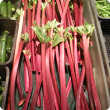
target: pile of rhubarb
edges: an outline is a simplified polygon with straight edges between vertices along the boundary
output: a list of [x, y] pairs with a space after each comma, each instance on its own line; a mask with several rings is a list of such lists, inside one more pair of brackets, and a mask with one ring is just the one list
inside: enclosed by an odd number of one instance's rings
[[[23, 106], [23, 110], [35, 110], [35, 107], [43, 107], [43, 110], [70, 110], [69, 104], [67, 100], [71, 89], [72, 88], [74, 95], [75, 99], [74, 104], [74, 110], [101, 110], [101, 107], [94, 79], [92, 68], [92, 64], [90, 55], [89, 51], [89, 47], [92, 43], [91, 42], [92, 33], [94, 30], [94, 24], [89, 24], [84, 22], [83, 13], [83, 0], [23, 0], [22, 3], [23, 8], [16, 10], [16, 14], [13, 17], [13, 19], [17, 19], [19, 24], [18, 32], [16, 42], [15, 52], [13, 61], [13, 65], [11, 75], [9, 93], [8, 99], [7, 110], [15, 110], [15, 88], [18, 88], [19, 97], [19, 101], [18, 106]], [[25, 91], [27, 94], [25, 98], [23, 93], [20, 81], [19, 69], [20, 63], [20, 59], [23, 55], [24, 59], [24, 77]], [[69, 71], [69, 78], [68, 82], [66, 81], [65, 68], [67, 64]], [[33, 76], [32, 78], [33, 71], [36, 75], [36, 86], [34, 90], [33, 89]], [[88, 99], [85, 96], [85, 90], [87, 91]], [[56, 65], [58, 76], [56, 76], [56, 72], [55, 65]], [[79, 71], [79, 67], [81, 67], [81, 74]], [[59, 78], [59, 83], [57, 82]], [[34, 92], [32, 95], [32, 91]]]

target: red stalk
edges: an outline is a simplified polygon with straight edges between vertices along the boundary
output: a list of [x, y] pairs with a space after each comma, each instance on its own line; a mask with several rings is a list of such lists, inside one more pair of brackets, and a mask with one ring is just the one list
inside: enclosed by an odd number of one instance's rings
[[90, 109], [93, 110], [94, 110], [94, 103], [93, 98], [92, 95], [93, 97], [91, 85], [90, 72], [90, 65], [89, 67], [90, 63], [89, 58], [88, 52], [89, 53], [87, 44], [86, 35], [87, 34], [83, 34], [82, 38], [84, 53], [84, 61], [85, 65], [86, 75], [87, 86], [89, 99]]
[[[68, 107], [67, 99], [66, 92], [66, 88], [65, 75], [65, 69], [64, 56], [64, 42], [61, 42], [60, 45], [60, 72], [59, 70], [60, 76], [60, 81], [61, 95], [61, 108], [62, 110], [66, 110]], [[64, 11], [61, 17], [62, 18], [61, 23], [61, 25], [62, 27], [64, 22], [65, 18], [64, 20], [67, 11], [67, 7], [69, 2], [69, 0], [67, 0], [64, 10]], [[61, 36], [63, 39], [63, 30], [61, 30]]]
[[[61, 95], [61, 110], [66, 110], [67, 108], [67, 101], [66, 92], [66, 88], [65, 75], [65, 69], [64, 56], [64, 42], [63, 42], [61, 43], [60, 44], [60, 72], [59, 70], [60, 76], [60, 81]], [[63, 32], [61, 32], [61, 37], [63, 37]]]
[[56, 0], [59, 11], [61, 17], [62, 14], [62, 10], [59, 0]]
[[84, 24], [83, 19], [84, 19], [83, 16], [83, 5], [82, 7], [83, 3], [82, 5], [82, 0], [80, 0], [80, 8], [79, 21], [79, 26], [83, 24]]
[[29, 52], [32, 52], [31, 45], [32, 47], [32, 29], [31, 28], [32, 24], [32, 20], [31, 15], [32, 17], [31, 9], [28, 9], [28, 32], [30, 40], [29, 43]]
[[70, 76], [66, 89], [67, 99], [72, 85], [72, 81]]
[[46, 0], [44, 1], [47, 2], [46, 10], [47, 18], [50, 22], [52, 19], [52, 13], [51, 4]]
[[81, 92], [84, 79], [85, 75], [85, 67], [83, 62], [82, 72], [81, 73], [80, 79], [78, 85], [78, 87], [76, 99], [76, 110], [81, 110], [80, 102], [81, 98]]
[[32, 70], [30, 62], [29, 58], [30, 60], [29, 56], [30, 58], [29, 53], [27, 53], [24, 51], [23, 51], [26, 62], [27, 68], [28, 68], [29, 82], [29, 88], [28, 92], [24, 105], [23, 110], [27, 110], [28, 105], [31, 94], [32, 90], [33, 81], [32, 74]]
[[19, 100], [20, 98], [18, 105], [19, 106], [20, 106], [24, 103], [25, 99], [25, 97], [24, 97], [21, 85], [20, 81], [19, 70], [17, 72], [17, 85], [19, 96]]
[[[31, 60], [32, 70], [35, 71], [36, 71], [35, 64], [36, 66], [35, 61], [35, 48], [34, 43], [35, 37], [34, 36], [35, 34], [33, 29], [32, 32], [32, 48], [31, 46], [32, 50], [31, 48], [32, 52]], [[33, 23], [35, 19], [35, 11], [36, 5], [33, 1], [33, 7], [32, 20], [32, 25], [33, 27]]]
[[79, 24], [78, 20], [79, 16], [79, 12], [77, 0], [73, 0], [74, 6], [75, 19], [75, 25], [78, 26]]
[[28, 92], [29, 88], [29, 78], [28, 71], [25, 60], [24, 61], [24, 78], [25, 88], [25, 92]]
[[[57, 98], [59, 106], [60, 108], [60, 96], [58, 87], [56, 78], [55, 74], [54, 65], [53, 55], [52, 48], [52, 41], [51, 44], [49, 48], [49, 55], [50, 63], [51, 73], [53, 84]], [[53, 40], [53, 28], [51, 28], [50, 31], [50, 36]]]
[[42, 80], [42, 73], [39, 74], [39, 78], [37, 82], [37, 83], [33, 96], [32, 101], [30, 106], [30, 110], [35, 110], [36, 103], [39, 95], [40, 89], [42, 82], [43, 78]]
[[[48, 97], [47, 83], [46, 78], [46, 71], [45, 67], [46, 63], [45, 60], [46, 62], [45, 53], [46, 49], [46, 45], [47, 44], [43, 43], [41, 45], [41, 62], [42, 68], [43, 82], [43, 90], [44, 102], [45, 110], [50, 110], [49, 102]], [[42, 23], [44, 26], [45, 22], [45, 9], [42, 9]]]
[[77, 32], [75, 30], [74, 35], [74, 63], [76, 76], [77, 83], [78, 85], [79, 79], [79, 72], [78, 61], [77, 48]]
[[[40, 48], [41, 44], [38, 40], [37, 38], [36, 41], [36, 47], [37, 45], [36, 52], [36, 84], [37, 86], [37, 82], [39, 77], [37, 76], [39, 76], [38, 73], [41, 72], [41, 53]], [[39, 25], [40, 27], [40, 22], [41, 8], [41, 4], [42, 0], [38, 0], [37, 8], [36, 17], [36, 25]], [[37, 106], [39, 106], [40, 108], [41, 104], [41, 93], [39, 93], [38, 101], [37, 102]], [[36, 36], [36, 35], [35, 34], [35, 36]]]
[[76, 97], [77, 91], [77, 84], [75, 76], [74, 67], [72, 61], [72, 59], [69, 46], [68, 41], [67, 42], [66, 40], [65, 45], [67, 51], [68, 57], [70, 64], [71, 76], [74, 90], [75, 97]]
[[20, 43], [19, 50], [17, 51], [19, 51], [15, 59], [16, 62], [13, 63], [13, 66], [11, 74], [13, 77], [11, 77], [10, 88], [10, 100], [11, 110], [15, 110], [15, 99], [14, 101], [15, 97], [15, 94], [14, 96], [15, 92], [15, 83], [17, 72], [19, 61], [22, 50], [23, 46], [25, 41], [21, 41]]
[[[47, 85], [48, 92], [49, 102], [50, 106], [50, 110], [55, 110], [55, 104], [54, 99], [52, 86], [53, 84], [51, 77], [50, 69], [49, 60], [49, 48], [47, 46], [46, 55], [46, 73], [47, 83], [48, 87]], [[54, 95], [55, 95], [55, 94], [54, 93]]]

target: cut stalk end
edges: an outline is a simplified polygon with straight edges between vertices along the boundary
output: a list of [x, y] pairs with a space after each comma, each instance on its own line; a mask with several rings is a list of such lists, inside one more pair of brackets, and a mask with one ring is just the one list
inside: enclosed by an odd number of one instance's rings
[[20, 99], [19, 103], [18, 101], [18, 106], [20, 106], [25, 102], [25, 98], [21, 99]]

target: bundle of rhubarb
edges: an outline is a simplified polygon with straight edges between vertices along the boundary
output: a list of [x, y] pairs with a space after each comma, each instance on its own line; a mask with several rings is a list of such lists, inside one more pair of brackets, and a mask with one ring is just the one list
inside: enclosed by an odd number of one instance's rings
[[[71, 89], [72, 87], [75, 98], [75, 102], [73, 102], [75, 105], [74, 110], [101, 110], [101, 107], [93, 75], [91, 58], [89, 52], [89, 46], [91, 43], [91, 39], [92, 33], [94, 29], [94, 25], [90, 24], [84, 22], [83, 13], [83, 1], [81, 0], [37, 0], [24, 0], [23, 5], [23, 9], [16, 9], [16, 15], [14, 15], [14, 19], [18, 19], [19, 21], [18, 35], [17, 35], [15, 51], [12, 70], [11, 73], [10, 85], [9, 92], [7, 110], [15, 110], [15, 84], [17, 84], [18, 91], [20, 100], [17, 106], [23, 106], [23, 110], [28, 110], [26, 109], [35, 110], [36, 105], [38, 107], [43, 107], [43, 110], [69, 110], [70, 108], [67, 98], [68, 98]], [[25, 92], [28, 94], [24, 97], [20, 81], [19, 69], [20, 63], [20, 59], [24, 55], [24, 74]], [[67, 64], [70, 71], [70, 77], [66, 85], [65, 66]], [[33, 76], [32, 78], [33, 71], [36, 75], [36, 86], [34, 90], [33, 89]], [[86, 88], [89, 101], [85, 98], [85, 93]], [[55, 64], [57, 68], [58, 76], [56, 76], [55, 71]], [[79, 72], [79, 68], [81, 65], [81, 75]], [[58, 78], [60, 82], [58, 85]], [[41, 102], [43, 98], [43, 105]], [[32, 95], [32, 91], [34, 92]], [[23, 51], [23, 55], [22, 54]]]

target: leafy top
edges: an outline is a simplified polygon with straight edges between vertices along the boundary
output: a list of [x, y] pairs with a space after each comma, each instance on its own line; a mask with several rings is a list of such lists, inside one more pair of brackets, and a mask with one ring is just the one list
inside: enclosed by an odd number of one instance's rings
[[48, 34], [46, 33], [44, 28], [43, 27], [39, 27], [39, 25], [38, 25], [34, 27], [30, 27], [33, 29], [37, 36], [40, 42], [43, 43], [43, 42], [47, 43], [51, 41], [52, 41], [51, 37], [46, 35]]

